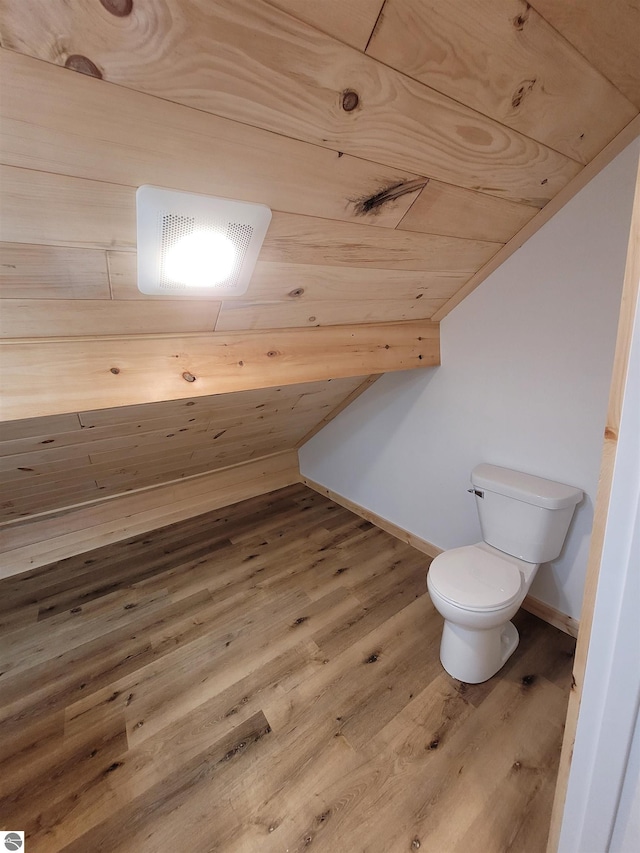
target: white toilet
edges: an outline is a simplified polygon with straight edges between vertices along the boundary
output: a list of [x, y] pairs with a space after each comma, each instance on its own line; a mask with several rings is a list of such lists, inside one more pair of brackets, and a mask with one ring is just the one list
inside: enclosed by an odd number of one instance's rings
[[538, 477], [483, 463], [473, 470], [471, 478], [484, 541], [444, 552], [432, 561], [427, 578], [427, 586], [434, 605], [445, 620], [440, 652], [442, 666], [452, 677], [468, 683], [479, 683], [491, 678], [505, 663], [518, 645], [518, 631], [510, 621], [524, 600], [540, 564], [555, 559], [560, 554], [575, 507], [584, 496], [581, 490]]

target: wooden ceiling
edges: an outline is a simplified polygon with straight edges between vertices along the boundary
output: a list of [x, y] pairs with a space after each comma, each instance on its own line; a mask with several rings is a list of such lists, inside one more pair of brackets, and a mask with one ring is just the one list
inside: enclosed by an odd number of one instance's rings
[[[3, 4], [0, 23], [3, 52], [2, 133], [4, 213], [3, 336], [20, 337], [256, 329], [358, 323], [439, 317], [457, 291], [593, 159], [637, 115], [640, 104], [640, 7], [637, 0], [538, 1], [532, 6], [520, 0], [327, 0], [315, 3], [304, 0], [50, 0]], [[274, 210], [274, 219], [251, 287], [244, 297], [221, 302], [161, 301], [138, 294], [135, 281], [135, 187], [147, 183], [265, 203]]]
[[[321, 0], [24, 0], [0, 5], [1, 137], [0, 349], [4, 360], [2, 418], [10, 421], [42, 415], [70, 415], [87, 410], [269, 387], [297, 384], [437, 364], [437, 322], [638, 132], [640, 99], [640, 0], [533, 0]], [[264, 203], [274, 216], [247, 294], [221, 301], [144, 297], [136, 288], [135, 189], [143, 183]], [[42, 440], [68, 431], [42, 421], [39, 427], [23, 426]], [[331, 386], [331, 405], [353, 392], [350, 381]], [[279, 413], [267, 427], [280, 437]], [[285, 429], [291, 447], [303, 433]]]

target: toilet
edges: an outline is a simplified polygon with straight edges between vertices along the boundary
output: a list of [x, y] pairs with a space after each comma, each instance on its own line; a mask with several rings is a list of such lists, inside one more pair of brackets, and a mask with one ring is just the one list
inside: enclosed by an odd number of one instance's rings
[[517, 630], [511, 621], [527, 594], [540, 564], [559, 557], [576, 505], [582, 500], [583, 492], [579, 489], [535, 476], [488, 464], [479, 464], [472, 472], [471, 479], [483, 537], [482, 542], [445, 551], [432, 561], [427, 577], [427, 585], [433, 604], [445, 620], [440, 650], [441, 664], [452, 677], [467, 683], [479, 683], [487, 680], [500, 670], [517, 647], [519, 638]]

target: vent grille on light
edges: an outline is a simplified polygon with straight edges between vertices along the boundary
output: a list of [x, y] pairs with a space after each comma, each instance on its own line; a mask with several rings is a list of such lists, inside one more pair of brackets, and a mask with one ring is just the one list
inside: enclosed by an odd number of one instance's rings
[[[178, 295], [227, 296], [246, 292], [272, 213], [266, 206], [145, 186], [137, 190], [138, 252], [138, 287], [141, 292], [152, 295]], [[166, 261], [169, 251], [181, 240], [197, 231], [216, 232], [225, 236], [233, 245], [235, 252], [232, 270], [225, 279], [212, 286], [196, 287], [175, 280], [168, 273]]]
[[195, 218], [182, 216], [169, 213], [161, 213], [158, 218], [158, 226], [161, 232], [160, 241], [160, 262], [159, 287], [172, 289], [176, 287], [186, 290], [188, 285], [175, 282], [167, 276], [165, 260], [168, 252], [183, 236], [193, 233], [195, 225]]
[[[158, 216], [158, 226], [160, 230], [160, 262], [159, 287], [163, 289], [189, 291], [189, 285], [173, 280], [167, 273], [165, 261], [168, 252], [179, 240], [195, 231], [196, 227], [196, 218], [176, 215], [171, 213], [163, 212]], [[244, 224], [231, 222], [226, 225], [225, 235], [234, 244], [236, 251], [236, 258], [232, 271], [226, 279], [215, 285], [216, 291], [235, 290], [238, 286], [238, 282], [254, 230], [252, 226]], [[219, 230], [221, 225], [218, 221], [202, 218], [198, 218], [198, 227], [204, 230]]]

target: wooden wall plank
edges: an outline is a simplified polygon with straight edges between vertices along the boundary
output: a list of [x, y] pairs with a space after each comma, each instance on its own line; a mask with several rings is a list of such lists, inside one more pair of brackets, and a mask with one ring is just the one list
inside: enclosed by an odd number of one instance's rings
[[191, 433], [177, 434], [170, 438], [165, 434], [145, 435], [136, 440], [120, 440], [122, 447], [92, 445], [88, 448], [91, 465], [104, 466], [113, 469], [127, 464], [142, 467], [148, 463], [155, 463], [156, 467], [167, 465], [174, 467], [174, 457], [183, 453], [192, 456], [194, 452], [202, 450], [211, 453], [213, 459], [223, 446], [245, 440], [245, 436], [251, 437], [252, 433], [267, 434], [267, 427], [263, 424], [249, 421], [230, 428], [221, 428], [222, 435], [216, 440], [213, 433], [202, 431]]
[[73, 510], [0, 529], [0, 551], [3, 555], [0, 576], [7, 577], [117, 541], [270, 491], [298, 482], [299, 476], [296, 451], [282, 453], [180, 482], [165, 485]]
[[[0, 441], [0, 472], [7, 457], [13, 457], [13, 463], [9, 463], [9, 468], [18, 465], [17, 457], [27, 454], [31, 457], [25, 464], [30, 467], [48, 459], [63, 458], [73, 458], [78, 455], [78, 446], [83, 447], [85, 453], [91, 454], [94, 447], [129, 447], [131, 441], [146, 441], [148, 436], [173, 434], [194, 435], [202, 431], [215, 431], [237, 425], [252, 417], [276, 415], [280, 410], [292, 411], [300, 395], [294, 394], [279, 403], [267, 403], [254, 412], [253, 407], [239, 402], [236, 407], [219, 411], [207, 409], [189, 417], [189, 409], [183, 414], [176, 412], [172, 416], [168, 414], [163, 418], [144, 419], [132, 418], [128, 421], [112, 423], [106, 426], [85, 428], [69, 432], [47, 433], [45, 439], [41, 436]], [[239, 397], [247, 392], [239, 392]]]
[[[194, 0], [168, 0], [162, 5], [143, 5], [114, 28], [107, 11], [93, 3], [70, 7], [62, 0], [51, 0], [44, 9], [34, 2], [32, 15], [23, 7], [7, 6], [2, 21], [4, 42], [15, 50], [63, 64], [70, 55], [84, 55], [96, 65], [104, 80], [233, 120], [406, 171], [543, 207], [581, 168], [569, 158], [456, 102], [264, 3], [253, 0], [223, 0], [204, 5]], [[342, 109], [342, 95], [347, 89], [359, 93], [359, 106], [350, 112]], [[105, 82], [90, 79], [93, 89], [105, 88]], [[153, 33], [153, 50], [149, 50], [149, 32]]]
[[0, 238], [7, 242], [64, 246], [136, 249], [136, 223], [135, 190], [129, 187], [2, 165], [0, 169], [0, 183], [2, 187], [0, 226]]
[[[280, 414], [285, 417], [299, 407], [310, 406], [316, 409], [325, 399], [332, 405], [358, 387], [364, 378], [356, 377], [239, 392], [232, 395], [226, 394], [84, 412], [73, 415], [58, 416], [5, 423], [0, 426], [0, 458], [31, 453], [34, 463], [40, 453], [50, 458], [70, 458], [75, 454], [74, 450], [59, 452], [71, 445], [83, 445], [89, 449], [107, 442], [121, 446], [121, 439], [145, 441], [150, 434], [171, 432], [216, 431], [231, 424], [267, 418]], [[21, 432], [28, 432], [30, 423], [33, 437], [23, 437]], [[37, 424], [43, 424], [42, 431], [36, 434]], [[4, 439], [4, 432], [11, 433], [11, 438]]]
[[[78, 417], [84, 427], [92, 429], [96, 427], [106, 428], [133, 422], [140, 422], [143, 429], [160, 418], [166, 419], [171, 418], [176, 420], [210, 418], [215, 415], [224, 415], [230, 411], [234, 413], [248, 409], [268, 406], [282, 400], [283, 406], [298, 399], [305, 385], [283, 386], [246, 391], [234, 395], [222, 394], [164, 401], [104, 409], [81, 411]], [[355, 380], [335, 380], [348, 383]]]
[[[161, 336], [58, 340], [52, 339], [36, 342], [5, 341], [1, 343], [4, 369], [0, 378], [3, 420], [188, 397], [198, 392], [203, 395], [427, 366], [439, 363], [439, 331], [437, 325], [424, 321], [304, 329], [289, 329], [265, 332], [221, 333], [210, 336]], [[185, 381], [184, 374], [196, 376], [196, 381]]]
[[[113, 493], [123, 494], [134, 491], [140, 488], [147, 488], [173, 481], [183, 480], [210, 472], [250, 461], [251, 457], [244, 446], [239, 448], [229, 448], [219, 451], [213, 459], [205, 459], [192, 466], [188, 463], [177, 465], [173, 468], [168, 464], [145, 470], [142, 476], [134, 469], [124, 469], [106, 474], [97, 481], [106, 494]], [[284, 451], [289, 449], [286, 443], [269, 442], [266, 449], [261, 448], [257, 456], [261, 456]]]
[[19, 469], [8, 467], [26, 460], [4, 456], [2, 460], [8, 469], [0, 473], [0, 484], [5, 495], [11, 500], [18, 496], [34, 495], [45, 489], [57, 489], [94, 480], [101, 482], [105, 477], [130, 472], [142, 479], [146, 474], [164, 470], [181, 471], [185, 467], [194, 467], [201, 459], [210, 463], [205, 470], [221, 467], [217, 462], [221, 453], [240, 447], [253, 447], [258, 441], [267, 447], [274, 438], [285, 439], [291, 448], [307, 430], [334, 408], [329, 402], [319, 406], [264, 421], [250, 419], [207, 434], [200, 432], [179, 436], [173, 440], [167, 436], [154, 436], [148, 445], [141, 442], [123, 442], [120, 450], [105, 448], [103, 442], [98, 442], [102, 447], [72, 445], [65, 449], [75, 451], [75, 457], [48, 462], [41, 459], [30, 462], [32, 467]]
[[[0, 457], [0, 483], [8, 480], [36, 482], [45, 474], [63, 472], [89, 464], [99, 465], [105, 463], [123, 464], [147, 455], [163, 457], [187, 448], [191, 450], [200, 445], [205, 446], [217, 445], [209, 428], [209, 422], [205, 420], [192, 425], [184, 431], [167, 429], [147, 431], [124, 435], [93, 437], [94, 430], [82, 430], [80, 435], [86, 438], [84, 442], [53, 444], [34, 450], [26, 450], [16, 447], [17, 442], [12, 442], [14, 453]], [[229, 424], [225, 421], [218, 428], [228, 434], [230, 427], [238, 428], [242, 423]]]
[[30, 418], [9, 422], [0, 422], [0, 442], [11, 441], [17, 439], [26, 439], [45, 436], [47, 439], [53, 434], [79, 431], [83, 428], [77, 414], [72, 413], [43, 417]]
[[141, 293], [137, 286], [137, 256], [136, 252], [114, 251], [107, 251], [107, 261], [111, 293], [113, 300], [133, 300], [151, 303], [159, 301], [169, 302], [198, 300], [198, 293], [177, 296], [171, 295], [152, 296]]
[[224, 301], [216, 325], [216, 331], [230, 331], [246, 329], [265, 329], [326, 326], [348, 323], [358, 324], [423, 319], [428, 319], [447, 299], [414, 298], [410, 300], [399, 299], [354, 301], [305, 300], [273, 301]]
[[355, 223], [343, 223], [282, 213], [273, 217], [261, 255], [263, 261], [309, 264], [356, 266], [366, 268], [465, 272], [475, 268], [482, 258], [488, 259], [498, 251], [502, 244], [486, 241], [470, 240], [404, 231], [376, 229]]
[[[258, 261], [246, 294], [238, 297], [225, 296], [225, 302], [261, 301], [339, 301], [392, 299], [409, 300], [418, 297], [436, 300], [450, 298], [469, 277], [469, 272], [409, 270], [316, 264], [298, 264]], [[111, 285], [114, 300], [130, 300], [155, 301], [154, 297], [146, 296], [137, 289], [135, 254], [127, 252], [108, 252]], [[354, 234], [354, 250], [356, 249], [358, 236]]]
[[89, 452], [86, 446], [81, 442], [59, 446], [41, 446], [36, 449], [23, 451], [18, 445], [22, 442], [14, 442], [6, 442], [16, 452], [3, 455], [0, 459], [0, 482], [32, 480], [42, 474], [53, 473], [85, 464], [89, 464]]
[[[367, 50], [368, 54], [478, 111], [551, 147], [580, 162], [589, 162], [637, 113], [637, 109], [571, 45], [531, 7], [520, 0], [476, 0], [471, 5], [465, 0], [387, 0], [384, 11]], [[558, 2], [563, 7], [574, 5]]]
[[538, 12], [608, 78], [640, 109], [640, 52], [637, 47], [640, 42], [640, 6], [637, 0], [609, 0], [605, 3], [595, 0], [580, 0], [569, 4], [561, 0], [535, 0], [534, 5]]
[[[122, 438], [156, 432], [189, 431], [201, 425], [206, 429], [217, 431], [221, 425], [231, 424], [255, 417], [264, 418], [278, 413], [291, 411], [302, 398], [311, 402], [326, 396], [331, 399], [349, 393], [360, 381], [359, 377], [308, 384], [302, 384], [228, 395], [165, 402], [113, 409], [0, 423], [0, 458], [28, 453], [37, 454], [41, 451], [47, 452], [73, 445], [90, 445], [106, 440], [116, 441]], [[315, 388], [319, 385], [319, 391], [304, 391], [307, 387]]]
[[37, 245], [27, 245], [19, 243], [0, 243], [0, 297], [23, 299], [109, 299], [110, 295], [106, 256], [104, 252]]
[[266, 204], [272, 209], [341, 220], [367, 220], [384, 227], [394, 227], [408, 209], [417, 191], [396, 196], [364, 213], [358, 203], [392, 184], [415, 181], [419, 175], [396, 168], [390, 168], [318, 147], [109, 84], [0, 49], [0, 69], [3, 79], [3, 96], [0, 102], [0, 140], [3, 162], [11, 165], [136, 187], [148, 184]]
[[0, 338], [40, 337], [160, 333], [203, 332], [214, 330], [220, 309], [220, 303], [211, 301], [156, 301], [147, 305], [137, 302], [120, 302], [104, 300], [52, 300], [4, 299], [1, 304], [0, 317]]
[[247, 299], [265, 300], [338, 301], [393, 299], [409, 300], [417, 297], [436, 300], [449, 297], [468, 279], [467, 272], [416, 270], [401, 270], [390, 268], [331, 266], [320, 264], [295, 264], [261, 261], [257, 265], [246, 295]]
[[[88, 500], [92, 498], [97, 499], [104, 496], [97, 488], [95, 478], [88, 475], [89, 464], [86, 460], [77, 460], [78, 467], [84, 461], [84, 466], [72, 469], [60, 476], [56, 473], [44, 474], [27, 482], [9, 483], [2, 483], [3, 496], [1, 522], [12, 521], [20, 515], [27, 516], [43, 510], [49, 511]], [[92, 495], [85, 495], [90, 490]]]
[[436, 181], [429, 181], [397, 227], [404, 230], [463, 237], [470, 239], [506, 242], [538, 212], [537, 208], [519, 204]]
[[8, 502], [2, 504], [2, 521], [17, 521], [44, 512], [48, 512], [56, 508], [72, 506], [79, 504], [101, 499], [105, 496], [94, 481], [87, 481], [83, 482], [75, 482], [68, 486], [62, 486], [57, 489], [41, 489], [34, 494], [13, 496]]
[[296, 18], [360, 50], [364, 51], [384, 3], [384, 0], [349, 0], [347, 15], [344, 0], [323, 0], [319, 3], [308, 0], [267, 0], [270, 4], [288, 12]]

